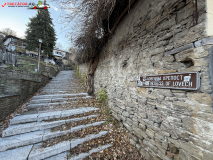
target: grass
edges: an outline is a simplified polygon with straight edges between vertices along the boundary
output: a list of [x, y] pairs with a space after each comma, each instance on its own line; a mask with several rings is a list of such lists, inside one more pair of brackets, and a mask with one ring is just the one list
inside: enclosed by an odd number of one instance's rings
[[35, 66], [37, 64], [27, 63], [19, 63], [20, 65], [24, 65]]
[[[18, 64], [26, 65], [30, 66], [34, 66], [38, 65], [38, 58], [32, 57], [21, 56], [23, 55], [19, 56], [18, 57]], [[54, 65], [50, 63], [45, 64], [47, 63], [43, 61], [40, 61], [40, 65], [45, 66], [47, 65], [48, 67], [52, 67], [56, 69], [58, 66], [56, 65]]]
[[[12, 65], [9, 65], [8, 68], [16, 70], [24, 70], [32, 73], [35, 74], [36, 72], [32, 70], [28, 67], [27, 66], [21, 67], [16, 67]], [[28, 64], [28, 66], [29, 66], [29, 65]]]

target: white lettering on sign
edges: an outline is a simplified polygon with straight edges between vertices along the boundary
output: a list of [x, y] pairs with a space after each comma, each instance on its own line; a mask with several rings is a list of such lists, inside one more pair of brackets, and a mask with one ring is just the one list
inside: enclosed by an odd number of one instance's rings
[[140, 81], [140, 77], [138, 75], [137, 80], [138, 81]]
[[163, 76], [163, 80], [183, 80], [183, 75], [178, 75], [176, 76]]
[[178, 86], [181, 87], [179, 86], [184, 87], [192, 87], [192, 82], [181, 82], [175, 81], [177, 82], [173, 82], [173, 86]]
[[138, 81], [138, 85], [141, 86], [143, 86], [143, 83], [140, 81]]
[[165, 85], [168, 86], [170, 85], [170, 81], [166, 81]]
[[199, 89], [200, 85], [200, 74], [197, 72], [188, 72], [186, 73], [173, 73], [169, 74], [155, 75], [145, 76], [137, 77], [137, 80], [138, 86], [145, 87], [165, 88], [184, 89], [191, 90], [195, 90]]

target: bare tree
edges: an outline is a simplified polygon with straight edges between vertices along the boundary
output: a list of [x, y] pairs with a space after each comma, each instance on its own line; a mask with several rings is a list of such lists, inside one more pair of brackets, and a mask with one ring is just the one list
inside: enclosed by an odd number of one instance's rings
[[62, 49], [63, 48], [61, 43], [59, 42], [56, 43], [56, 48]]
[[3, 42], [3, 41], [5, 37], [0, 33], [0, 49], [4, 49], [3, 50], [5, 49]]
[[82, 62], [89, 61], [91, 57], [95, 57], [97, 53], [98, 54], [104, 43], [104, 36], [106, 31], [108, 31], [107, 29], [103, 27], [103, 19], [105, 19], [111, 15], [113, 8], [115, 5], [116, 0], [52, 0], [59, 4], [59, 5], [61, 9], [61, 22], [65, 27], [70, 26], [67, 36], [69, 36], [71, 41], [75, 43], [74, 44], [76, 48], [76, 54], [77, 54], [76, 58], [79, 63]]
[[75, 54], [75, 48], [71, 47], [69, 48], [69, 52], [71, 52], [73, 54]]
[[[86, 84], [87, 84], [87, 92], [92, 95], [93, 91], [93, 76], [99, 61], [99, 55], [109, 36], [112, 34], [123, 15], [128, 11], [128, 9], [135, 0], [74, 0], [52, 0], [59, 4], [61, 9], [61, 21], [65, 27], [70, 25], [70, 30], [66, 36], [70, 36], [72, 43], [74, 40], [74, 44], [76, 48], [75, 57], [75, 62], [80, 63], [89, 62]], [[130, 4], [125, 6], [121, 11], [118, 5], [115, 12], [115, 6], [120, 3], [121, 5]], [[112, 14], [116, 17], [110, 17]], [[109, 28], [109, 24], [111, 25]]]
[[81, 63], [90, 61], [88, 69], [86, 84], [87, 84], [87, 92], [92, 95], [93, 91], [93, 75], [96, 68], [98, 64], [100, 51], [105, 43], [106, 39], [105, 33], [109, 31], [107, 28], [104, 28], [103, 21], [104, 19], [109, 18], [115, 5], [116, 0], [51, 0], [59, 3], [62, 12], [61, 15], [61, 21], [65, 26], [69, 26], [71, 23], [70, 30], [67, 36], [71, 36], [71, 43], [73, 40], [76, 48], [74, 58], [76, 63]]
[[16, 32], [9, 28], [5, 28], [0, 31], [7, 36], [9, 35], [16, 36], [17, 36]]

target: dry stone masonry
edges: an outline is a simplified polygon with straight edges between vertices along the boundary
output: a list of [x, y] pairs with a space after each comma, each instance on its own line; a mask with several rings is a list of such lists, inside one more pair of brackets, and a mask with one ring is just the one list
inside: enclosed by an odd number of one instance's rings
[[[122, 122], [123, 124], [132, 134], [129, 135], [131, 139], [131, 143], [139, 148], [143, 156], [148, 160], [156, 159], [171, 160], [184, 160], [188, 159], [201, 160], [213, 160], [213, 111], [212, 101], [213, 67], [213, 37], [211, 24], [212, 20], [210, 18], [213, 12], [211, 0], [197, 0], [198, 23], [194, 26], [193, 21], [193, 15], [194, 9], [193, 1], [187, 0], [140, 0], [135, 5], [119, 24], [113, 35], [101, 52], [99, 63], [94, 76], [94, 87], [96, 92], [105, 87], [109, 100], [108, 104], [112, 111], [115, 118]], [[168, 89], [151, 88], [137, 87], [136, 82], [137, 76], [152, 75], [183, 72], [191, 72], [193, 71], [200, 72], [200, 89], [195, 91]], [[81, 64], [79, 68], [81, 75], [87, 72], [88, 64]]]

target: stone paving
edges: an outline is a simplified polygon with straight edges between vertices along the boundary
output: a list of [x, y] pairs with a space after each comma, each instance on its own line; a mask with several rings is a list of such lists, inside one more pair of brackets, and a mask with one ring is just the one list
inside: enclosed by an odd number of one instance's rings
[[[62, 141], [51, 146], [47, 147], [42, 147], [42, 142], [49, 139], [58, 137], [64, 135], [68, 133], [76, 132], [89, 127], [94, 126], [92, 127], [98, 126], [106, 122], [104, 121], [100, 121], [92, 123], [79, 125], [66, 130], [53, 131], [53, 128], [66, 124], [80, 121], [85, 120], [89, 118], [101, 116], [92, 111], [96, 111], [100, 109], [92, 106], [85, 107], [71, 108], [59, 108], [54, 109], [53, 106], [56, 106], [74, 103], [81, 99], [87, 99], [92, 98], [86, 93], [77, 92], [82, 88], [76, 84], [74, 80], [75, 79], [74, 72], [70, 71], [61, 71], [50, 83], [45, 86], [40, 94], [33, 97], [28, 106], [28, 111], [23, 114], [16, 117], [10, 120], [10, 126], [4, 130], [0, 139], [0, 159], [3, 160], [37, 160], [41, 159], [56, 160], [68, 160], [66, 159], [74, 160], [83, 159], [89, 156], [93, 153], [98, 152], [112, 146], [111, 144], [106, 144], [97, 148], [93, 148], [87, 153], [81, 153], [78, 155], [69, 155], [69, 150], [86, 141], [98, 138], [107, 134], [109, 131], [101, 131], [96, 134], [90, 134], [82, 138], [77, 137], [67, 141]], [[75, 116], [92, 112], [93, 114], [87, 116], [83, 116], [72, 118], [69, 116]]]

